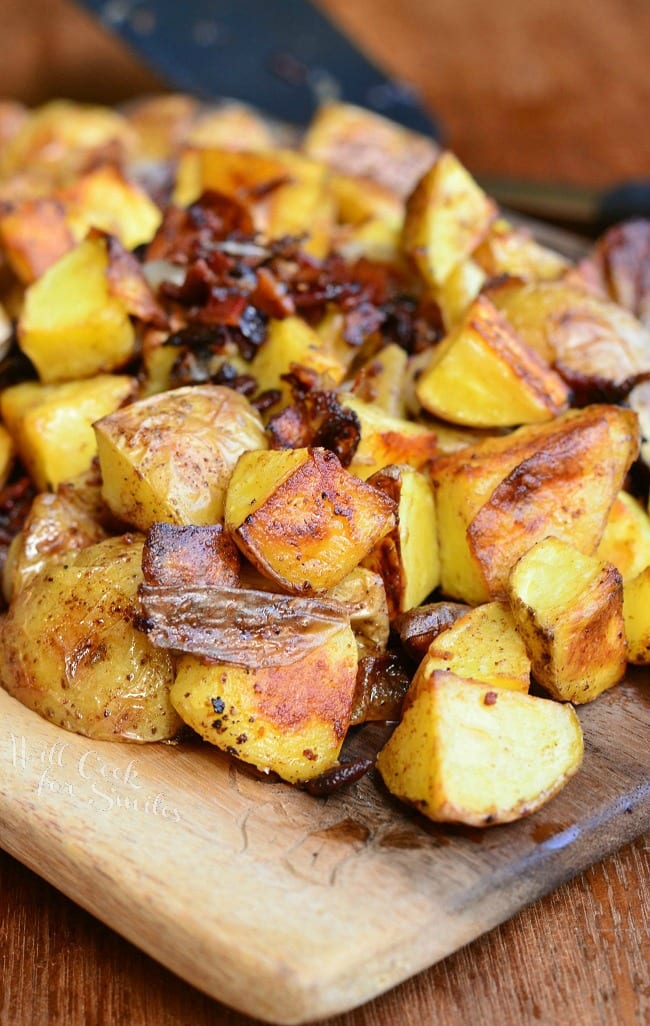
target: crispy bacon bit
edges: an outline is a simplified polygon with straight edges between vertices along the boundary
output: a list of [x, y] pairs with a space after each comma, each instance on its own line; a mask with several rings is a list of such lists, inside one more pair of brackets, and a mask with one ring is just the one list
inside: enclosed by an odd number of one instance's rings
[[335, 453], [343, 466], [349, 466], [357, 449], [361, 435], [361, 426], [356, 413], [340, 404], [333, 391], [313, 391], [304, 393], [298, 401], [270, 419], [267, 429], [270, 441], [270, 447], [274, 449], [310, 447], [323, 447]]
[[325, 797], [359, 780], [372, 768], [374, 761], [370, 758], [361, 758], [349, 763], [341, 763], [325, 771], [318, 776], [306, 782], [302, 787], [311, 795], [317, 797]]
[[485, 705], [490, 706], [495, 705], [497, 701], [498, 697], [497, 692], [493, 691], [488, 691], [485, 695], [483, 700]]
[[214, 191], [207, 191], [194, 203], [186, 209], [173, 206], [167, 208], [162, 223], [147, 250], [147, 260], [169, 260], [176, 263], [187, 264], [200, 255], [202, 250], [210, 247], [216, 239], [224, 239], [235, 233], [249, 235], [254, 231], [252, 216], [246, 206], [235, 199]]

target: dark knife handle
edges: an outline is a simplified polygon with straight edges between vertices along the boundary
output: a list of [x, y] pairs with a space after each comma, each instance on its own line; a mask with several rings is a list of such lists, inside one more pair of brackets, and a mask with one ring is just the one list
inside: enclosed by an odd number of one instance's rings
[[597, 214], [596, 220], [598, 232], [618, 222], [640, 218], [650, 218], [650, 180], [633, 180], [622, 184], [610, 190], [603, 195]]

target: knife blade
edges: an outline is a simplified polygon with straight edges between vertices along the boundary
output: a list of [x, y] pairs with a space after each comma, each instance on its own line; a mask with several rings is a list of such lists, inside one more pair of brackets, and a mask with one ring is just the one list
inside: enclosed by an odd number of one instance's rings
[[363, 106], [416, 131], [439, 139], [440, 127], [424, 107], [414, 87], [386, 76], [322, 13], [307, 0], [159, 0], [77, 0], [148, 64], [176, 87], [205, 99], [232, 98], [244, 101], [287, 123], [307, 124], [320, 102], [326, 99], [340, 99]]

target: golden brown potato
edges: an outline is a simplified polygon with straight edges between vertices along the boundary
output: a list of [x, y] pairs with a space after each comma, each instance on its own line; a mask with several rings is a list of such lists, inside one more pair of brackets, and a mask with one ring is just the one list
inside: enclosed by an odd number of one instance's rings
[[624, 613], [625, 631], [627, 642], [627, 657], [631, 663], [642, 665], [650, 665], [650, 568], [646, 567], [635, 578], [625, 581], [623, 590], [624, 594]]
[[207, 665], [195, 656], [184, 656], [180, 659], [171, 698], [181, 717], [207, 741], [266, 772], [274, 771], [287, 781], [298, 783], [315, 777], [336, 763], [349, 724], [357, 670], [357, 648], [351, 628], [344, 624], [334, 633], [329, 632], [322, 643], [290, 664], [270, 667], [262, 665], [256, 668], [227, 665]]
[[439, 307], [444, 325], [448, 332], [455, 327], [466, 312], [472, 302], [480, 292], [487, 279], [485, 272], [475, 260], [470, 257], [459, 262], [441, 283], [432, 288], [432, 293]]
[[441, 285], [459, 263], [465, 260], [484, 236], [496, 214], [496, 205], [483, 191], [453, 154], [444, 151], [408, 198], [402, 241], [404, 251], [417, 268], [424, 282], [434, 287]]
[[59, 483], [87, 471], [98, 450], [92, 425], [95, 420], [114, 411], [135, 393], [136, 383], [133, 378], [123, 375], [101, 374], [84, 380], [45, 385], [37, 382], [24, 382], [5, 389], [0, 396], [0, 411], [22, 460], [34, 482], [40, 490], [55, 489]]
[[569, 390], [563, 381], [537, 354], [521, 341], [505, 319], [485, 296], [479, 296], [471, 305], [462, 320], [447, 338], [432, 350], [431, 356], [416, 385], [416, 396], [425, 409], [444, 420], [463, 425], [481, 428], [514, 426], [551, 420], [567, 410], [569, 402]]
[[144, 580], [147, 585], [182, 587], [216, 585], [234, 588], [239, 585], [240, 554], [221, 524], [201, 525], [179, 525], [157, 522], [148, 529], [144, 545], [142, 567]]
[[330, 102], [321, 105], [309, 127], [303, 142], [303, 148], [310, 157], [329, 165], [344, 174], [370, 179], [405, 199], [419, 179], [435, 160], [439, 151], [433, 140], [408, 130], [377, 114], [350, 104]]
[[650, 332], [629, 312], [576, 286], [560, 282], [521, 283], [513, 281], [489, 290], [489, 295], [527, 345], [534, 349], [562, 375], [581, 401], [617, 400], [625, 396], [635, 384], [650, 373]]
[[650, 562], [650, 519], [638, 501], [623, 490], [618, 495], [611, 508], [604, 532], [595, 554], [600, 560], [614, 564], [621, 574], [624, 581], [636, 577]]
[[376, 407], [374, 403], [364, 402], [355, 395], [341, 392], [338, 397], [342, 406], [353, 411], [358, 417], [361, 428], [361, 438], [350, 466], [351, 473], [365, 480], [378, 471], [392, 464], [407, 464], [417, 470], [424, 468], [438, 452], [438, 442], [436, 434], [427, 426], [401, 418], [391, 416]]
[[120, 368], [135, 355], [136, 337], [125, 305], [120, 299], [110, 295], [107, 277], [109, 258], [106, 240], [100, 236], [87, 239], [62, 257], [26, 290], [24, 307], [19, 320], [18, 333], [20, 346], [35, 366], [42, 382], [53, 383], [88, 377]]
[[626, 648], [623, 617], [623, 592], [621, 575], [613, 565], [583, 554], [566, 541], [549, 537], [534, 545], [515, 565], [510, 576], [508, 594], [513, 615], [530, 657], [534, 678], [559, 700], [585, 704], [623, 678], [626, 664]]
[[0, 244], [9, 265], [22, 284], [29, 285], [75, 246], [75, 239], [67, 221], [63, 204], [58, 200], [42, 197], [26, 199], [0, 208]]
[[547, 424], [523, 427], [506, 436], [494, 437], [434, 460], [431, 471], [436, 497], [441, 563], [441, 588], [447, 595], [475, 604], [504, 596], [509, 573], [516, 560], [536, 542], [551, 534], [573, 543], [582, 553], [593, 554], [600, 540], [611, 508], [627, 471], [638, 450], [638, 428], [635, 415], [628, 410], [604, 405], [572, 411]]
[[247, 452], [241, 456], [233, 473], [226, 498], [225, 524], [243, 553], [259, 571], [291, 593], [309, 593], [325, 591], [342, 581], [395, 524], [395, 503], [382, 492], [359, 480], [343, 468], [334, 453], [321, 448]]
[[101, 524], [85, 511], [60, 495], [44, 493], [36, 496], [22, 530], [12, 540], [3, 571], [3, 592], [7, 602], [43, 571], [46, 565], [52, 562], [61, 562], [77, 551], [97, 543], [107, 536]]
[[98, 421], [95, 428], [103, 482], [103, 495], [111, 510], [129, 524], [146, 531], [156, 520], [180, 524], [209, 524], [221, 520], [228, 481], [240, 454], [248, 450], [266, 447], [266, 440], [259, 415], [242, 395], [224, 387], [204, 385], [182, 388], [138, 401]]
[[377, 766], [389, 790], [434, 821], [459, 822], [478, 827], [513, 821], [536, 810], [556, 794], [579, 768], [583, 754], [583, 739], [579, 722], [573, 707], [509, 690], [494, 691], [490, 686], [462, 678], [448, 671], [435, 671], [406, 710], [403, 719], [377, 758]]
[[346, 367], [335, 357], [331, 355], [321, 337], [301, 317], [291, 316], [280, 320], [272, 320], [269, 324], [267, 337], [247, 369], [257, 381], [259, 393], [273, 388], [280, 390], [282, 397], [279, 403], [273, 406], [274, 413], [292, 401], [291, 386], [280, 378], [296, 367], [303, 367], [317, 374], [324, 388], [329, 388], [340, 383], [344, 376]]
[[181, 723], [169, 700], [169, 691], [173, 682], [173, 666], [169, 653], [154, 648], [144, 634], [136, 629], [133, 622], [138, 612], [137, 589], [141, 579], [142, 540], [129, 536], [108, 539], [86, 549], [38, 577], [17, 593], [5, 618], [0, 636], [0, 679], [4, 687], [21, 702], [54, 723], [97, 740], [155, 741], [174, 736]]
[[529, 688], [531, 664], [524, 643], [517, 630], [514, 619], [508, 607], [500, 602], [490, 602], [476, 607], [457, 619], [436, 636], [419, 666], [406, 699], [411, 703], [437, 670], [449, 670], [460, 677], [473, 679], [494, 687], [527, 692]]
[[394, 342], [385, 346], [362, 364], [355, 376], [351, 388], [351, 393], [366, 403], [370, 403], [390, 417], [406, 419], [406, 409], [403, 395], [408, 358], [407, 354], [403, 348]]
[[118, 169], [111, 165], [102, 165], [78, 177], [57, 194], [66, 211], [66, 220], [76, 240], [81, 241], [91, 228], [97, 228], [117, 237], [127, 249], [131, 250], [142, 244], [150, 242], [161, 223], [162, 215], [160, 210], [141, 188], [126, 179]]
[[388, 467], [372, 476], [368, 482], [395, 501], [397, 509], [397, 525], [371, 551], [363, 561], [363, 565], [382, 576], [386, 591], [390, 619], [394, 620], [399, 614], [420, 604], [438, 585], [440, 578], [438, 539], [433, 491], [427, 476], [405, 465]]
[[500, 216], [491, 225], [485, 237], [473, 252], [472, 257], [490, 279], [505, 275], [525, 280], [539, 281], [559, 279], [571, 266], [568, 260], [560, 254], [538, 243], [529, 229], [519, 226], [514, 226]]

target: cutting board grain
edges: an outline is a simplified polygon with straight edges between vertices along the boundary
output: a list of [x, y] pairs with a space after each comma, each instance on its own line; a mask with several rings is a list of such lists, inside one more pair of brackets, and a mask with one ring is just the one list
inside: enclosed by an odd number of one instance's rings
[[[531, 819], [483, 832], [433, 826], [394, 802], [374, 775], [323, 801], [281, 784], [255, 777], [207, 746], [135, 746], [99, 743], [60, 731], [0, 692], [0, 842], [5, 849], [175, 972], [209, 994], [247, 1014], [280, 1024], [305, 1022], [354, 1007], [440, 959], [650, 826], [650, 753], [646, 740], [650, 717], [650, 684], [646, 675], [632, 674], [628, 680], [580, 712], [587, 740], [584, 768], [552, 803]], [[351, 745], [356, 753], [368, 752], [381, 741], [383, 727], [358, 730]]]

